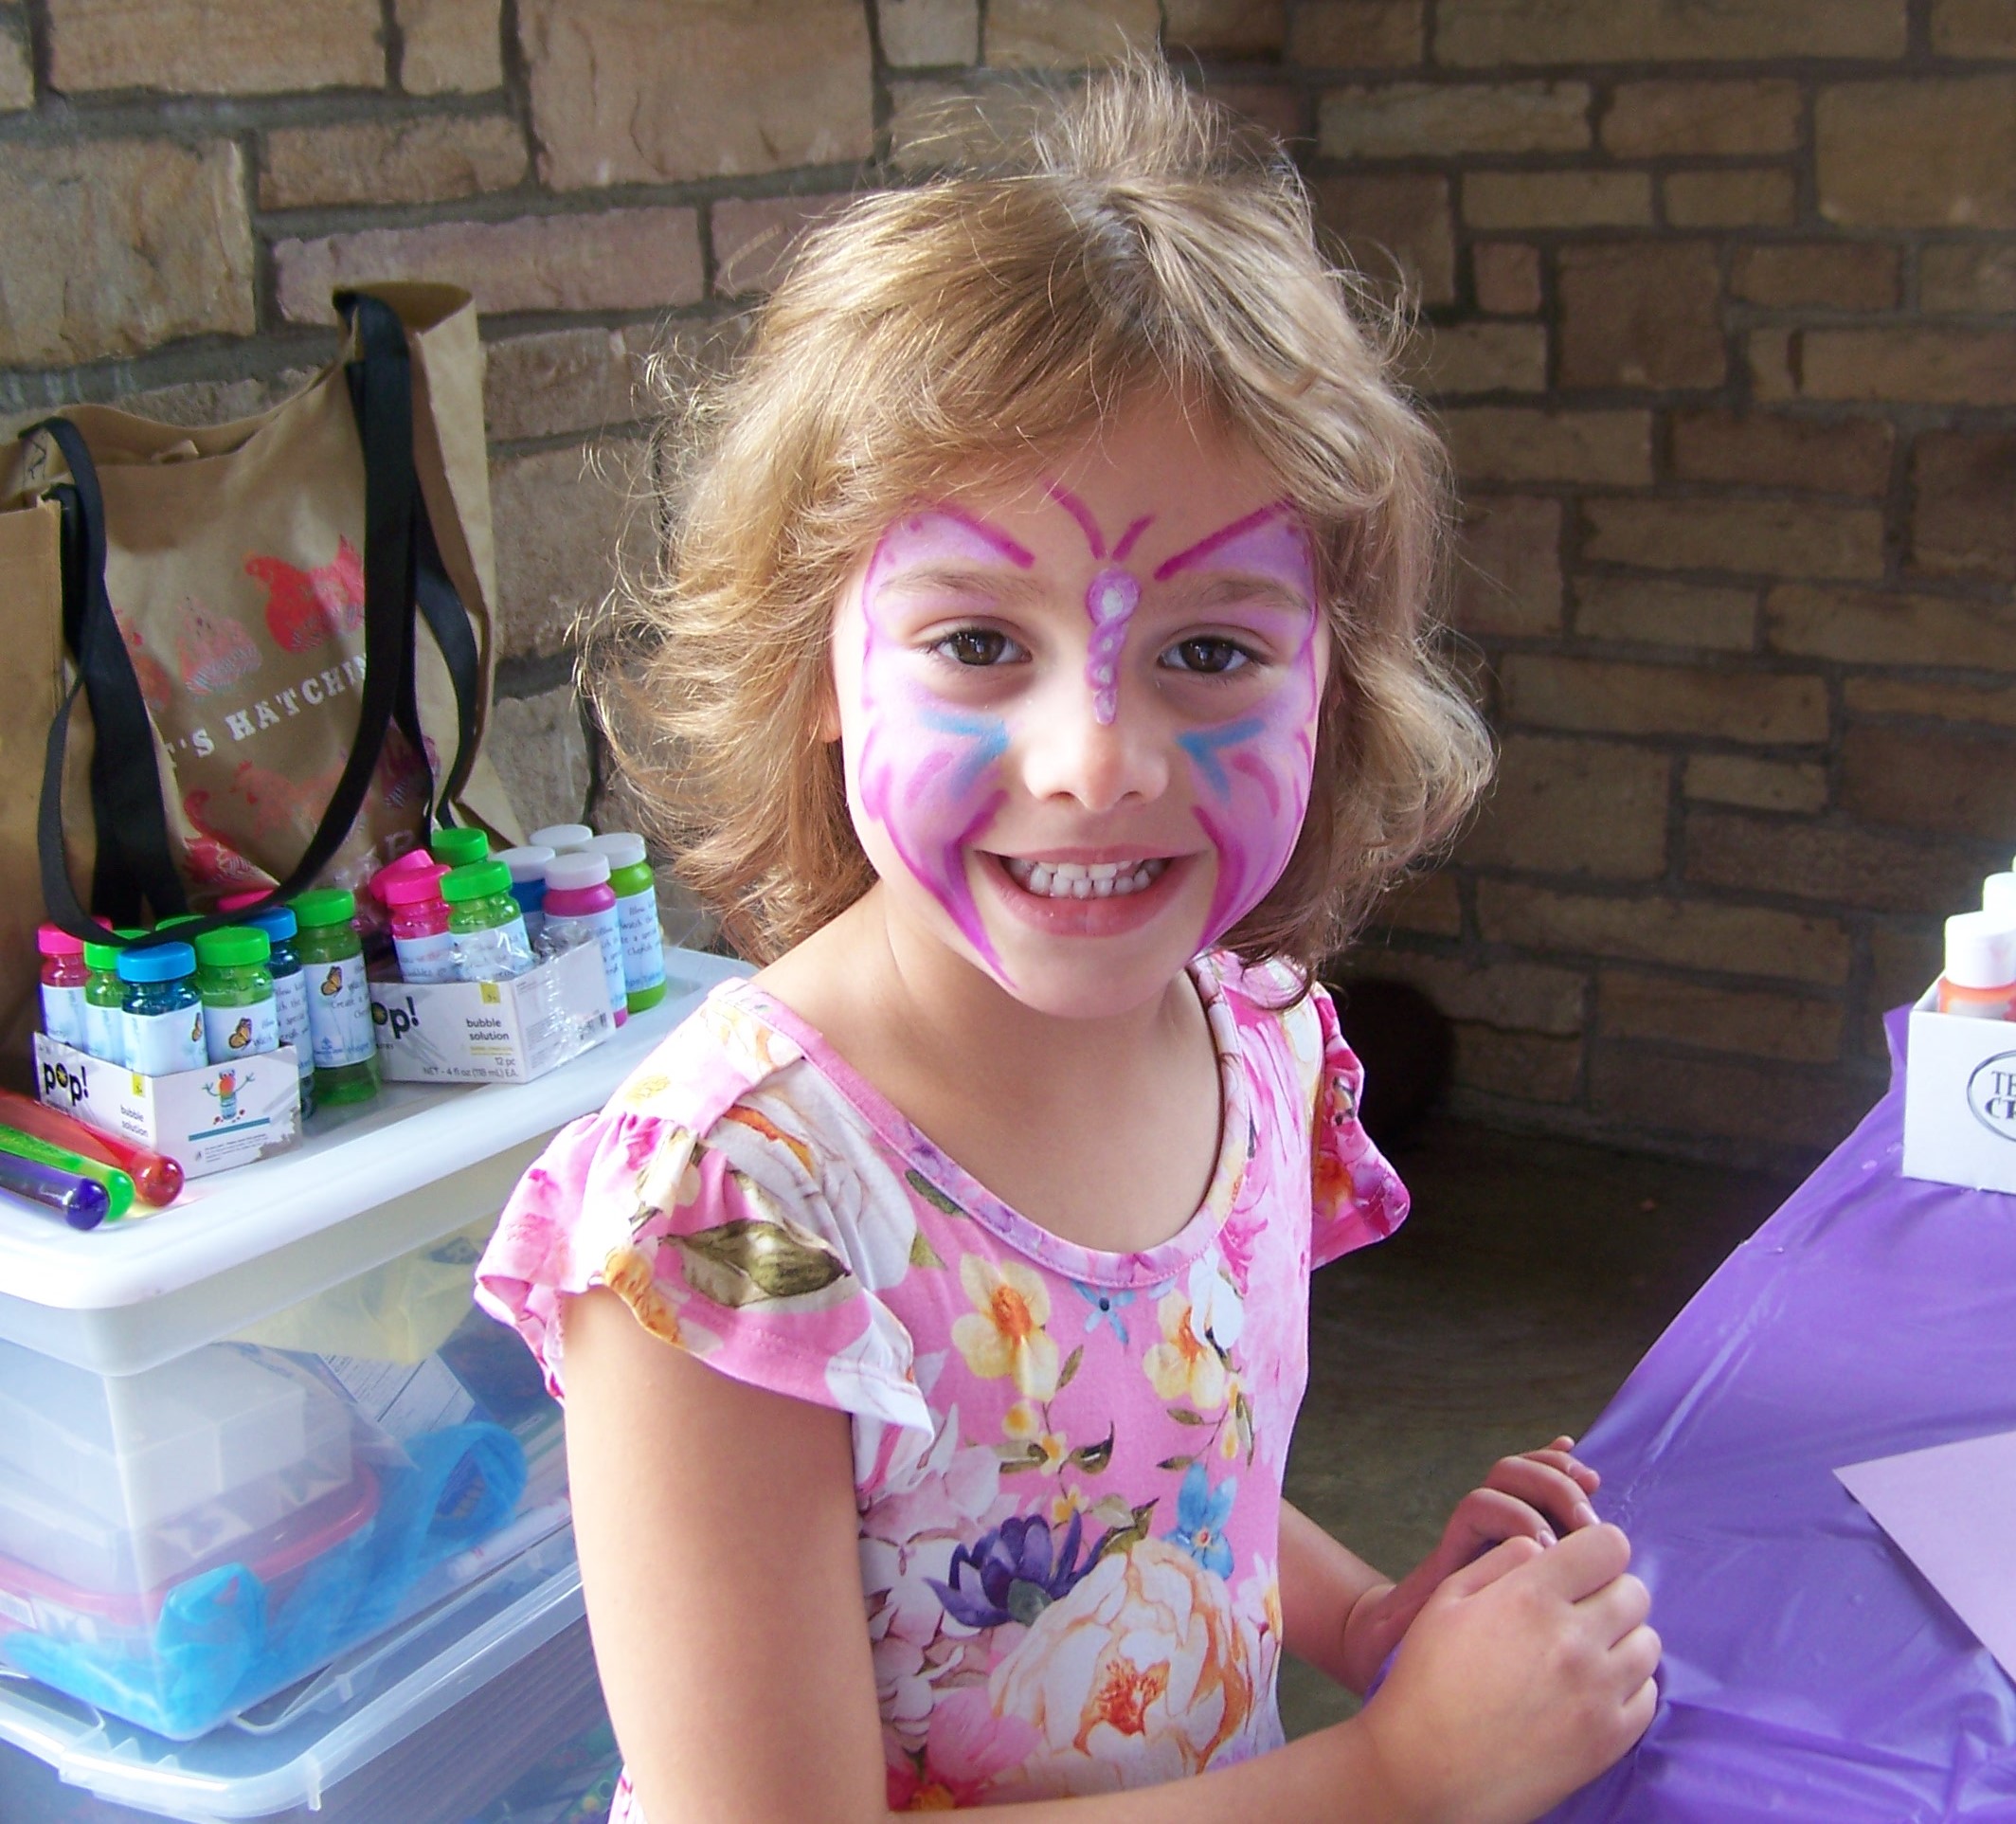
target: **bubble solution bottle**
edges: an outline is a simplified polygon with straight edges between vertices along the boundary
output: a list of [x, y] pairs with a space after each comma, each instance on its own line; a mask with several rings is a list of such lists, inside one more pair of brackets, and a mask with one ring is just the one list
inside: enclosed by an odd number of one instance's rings
[[666, 992], [666, 975], [654, 874], [646, 859], [646, 846], [641, 836], [628, 832], [611, 832], [594, 838], [588, 852], [604, 854], [611, 867], [609, 885], [616, 895], [621, 942], [627, 1012], [635, 1014], [659, 1003]]
[[193, 941], [198, 965], [197, 986], [203, 1002], [206, 1043], [209, 1063], [220, 1064], [278, 1050], [280, 1040], [275, 984], [269, 966], [271, 944], [265, 932], [250, 926], [231, 926], [201, 932]]
[[[314, 1111], [314, 1055], [309, 1024], [305, 979], [292, 943], [298, 928], [296, 913], [290, 907], [270, 905], [249, 913], [243, 922], [266, 933], [269, 944], [268, 966], [273, 981], [279, 1044], [295, 1048], [302, 1114]], [[219, 902], [221, 912], [237, 912], [265, 896], [261, 892], [227, 896]]]
[[462, 867], [485, 859], [490, 854], [488, 837], [482, 830], [468, 826], [445, 826], [437, 829], [430, 840], [428, 849], [433, 859], [446, 869]]
[[1945, 966], [1937, 986], [1937, 1008], [1940, 1013], [1978, 1019], [2007, 1020], [2016, 1017], [2016, 929], [2001, 913], [1982, 911], [1951, 915], [1945, 923]]
[[528, 936], [536, 949], [544, 924], [545, 865], [554, 858], [555, 850], [540, 845], [526, 845], [498, 852], [493, 858], [508, 867], [512, 878], [511, 892], [524, 918]]
[[410, 873], [424, 871], [436, 876], [446, 870], [423, 848], [418, 848], [408, 852], [387, 865], [370, 878], [369, 892], [383, 902], [385, 885]]
[[126, 1033], [126, 1066], [143, 1075], [156, 1076], [203, 1068], [208, 1063], [202, 1002], [194, 984], [196, 954], [188, 943], [168, 939], [121, 951], [117, 968], [124, 989], [123, 1012]]
[[47, 1037], [77, 1049], [87, 1050], [85, 991], [88, 978], [83, 941], [47, 922], [37, 927], [37, 948], [42, 959], [40, 972], [43, 1028]]
[[610, 887], [608, 858], [590, 851], [562, 852], [547, 866], [546, 924], [542, 936], [542, 953], [550, 957], [581, 944], [593, 943], [600, 948], [603, 966], [609, 1005], [616, 1024], [622, 1025], [628, 1020], [621, 930], [615, 894]]
[[532, 967], [535, 960], [516, 901], [512, 895], [510, 869], [500, 861], [487, 859], [451, 870], [440, 882], [441, 896], [448, 906], [448, 926], [453, 936], [455, 978], [465, 982], [496, 981], [517, 976]]
[[414, 867], [388, 876], [381, 875], [373, 884], [378, 896], [388, 910], [390, 929], [401, 979], [408, 983], [438, 983], [458, 980], [454, 941], [440, 884], [444, 873]]
[[[92, 1056], [118, 1066], [127, 1063], [123, 1013], [124, 991], [117, 973], [119, 946], [86, 942], [82, 951], [88, 976], [84, 989], [84, 1037], [82, 1048]], [[119, 935], [137, 936], [138, 931], [121, 931]]]
[[299, 894], [293, 905], [298, 924], [296, 950], [305, 976], [317, 1101], [333, 1106], [370, 1099], [378, 1091], [376, 1047], [361, 943], [354, 922], [355, 896], [346, 889], [323, 888]]
[[585, 823], [570, 822], [547, 826], [531, 833], [528, 840], [531, 845], [548, 847], [558, 853], [566, 853], [585, 849], [593, 840], [595, 832]]

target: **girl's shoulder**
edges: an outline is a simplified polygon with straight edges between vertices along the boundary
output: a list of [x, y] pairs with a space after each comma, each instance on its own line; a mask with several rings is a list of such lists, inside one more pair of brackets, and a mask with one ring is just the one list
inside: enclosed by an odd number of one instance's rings
[[906, 1425], [924, 1422], [904, 1340], [873, 1307], [902, 1221], [899, 1175], [876, 1169], [876, 1140], [825, 1071], [807, 1062], [817, 1036], [787, 1031], [791, 1021], [750, 982], [724, 984], [637, 1069], [601, 1111], [564, 1128], [519, 1181], [477, 1270], [477, 1302], [525, 1338], [556, 1395], [562, 1391], [560, 1317], [565, 1299], [603, 1287], [620, 1296], [648, 1330], [752, 1383]]
[[1290, 965], [1277, 961], [1249, 966], [1225, 951], [1200, 959], [1204, 977], [1221, 1001], [1237, 1034], [1242, 1065], [1257, 1089], [1255, 1107], [1278, 1122], [1299, 1124], [1306, 1130], [1315, 1227], [1311, 1258], [1318, 1265], [1390, 1234], [1407, 1215], [1410, 1200], [1403, 1183], [1364, 1129], [1359, 1114], [1365, 1071], [1342, 1035], [1331, 997], [1320, 983], [1305, 984]]
[[1326, 1066], [1336, 1066], [1336, 1020], [1326, 991], [1318, 984], [1306, 984], [1290, 964], [1278, 959], [1249, 966], [1230, 951], [1213, 951], [1198, 959], [1197, 972], [1206, 995], [1222, 1002], [1249, 1070], [1267, 1070], [1270, 1065], [1287, 1075], [1295, 1101], [1305, 1111], [1315, 1106]]
[[743, 1101], [775, 1093], [804, 1058], [804, 1047], [765, 1015], [765, 999], [746, 976], [722, 983], [632, 1072], [591, 1123], [621, 1122], [676, 1126], [702, 1135], [712, 1132]]

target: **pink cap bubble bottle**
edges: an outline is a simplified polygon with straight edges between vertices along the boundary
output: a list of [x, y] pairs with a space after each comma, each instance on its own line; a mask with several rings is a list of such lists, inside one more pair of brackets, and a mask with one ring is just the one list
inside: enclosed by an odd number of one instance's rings
[[609, 1004], [616, 1025], [626, 1023], [627, 1010], [621, 936], [616, 895], [609, 884], [610, 868], [607, 857], [591, 851], [560, 852], [546, 867], [545, 926], [541, 938], [541, 954], [550, 957], [581, 944], [594, 943], [601, 951]]
[[44, 1030], [48, 1037], [75, 1049], [85, 1049], [86, 1028], [85, 989], [89, 979], [84, 942], [50, 923], [43, 923], [37, 930], [37, 948], [41, 957], [40, 978]]
[[389, 925], [400, 975], [408, 984], [430, 984], [458, 980], [454, 938], [450, 930], [449, 911], [441, 892], [441, 875], [429, 868], [410, 868], [392, 875], [382, 874], [373, 880], [373, 892], [389, 912]]

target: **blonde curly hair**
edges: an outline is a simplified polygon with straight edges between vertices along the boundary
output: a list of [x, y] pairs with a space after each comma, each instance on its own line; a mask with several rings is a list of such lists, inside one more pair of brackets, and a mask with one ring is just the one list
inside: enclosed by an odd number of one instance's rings
[[731, 370], [691, 395], [669, 426], [666, 547], [655, 571], [621, 587], [587, 644], [583, 675], [635, 805], [732, 944], [766, 962], [836, 917], [873, 882], [846, 805], [837, 745], [821, 737], [831, 695], [830, 623], [850, 573], [901, 510], [961, 486], [1024, 472], [1045, 453], [1083, 438], [1144, 391], [1168, 392], [1256, 452], [1304, 515], [1318, 555], [1318, 593], [1334, 633], [1307, 820], [1285, 875], [1225, 941], [1248, 962], [1285, 956], [1307, 973], [1355, 930], [1396, 874], [1450, 835], [1489, 775], [1488, 736], [1432, 650], [1449, 496], [1443, 449], [1393, 375], [1399, 319], [1321, 254], [1305, 191], [1278, 148], [1257, 147], [1159, 64], [1143, 63], [1092, 79], [1053, 111], [1015, 160], [862, 197], [803, 237]]

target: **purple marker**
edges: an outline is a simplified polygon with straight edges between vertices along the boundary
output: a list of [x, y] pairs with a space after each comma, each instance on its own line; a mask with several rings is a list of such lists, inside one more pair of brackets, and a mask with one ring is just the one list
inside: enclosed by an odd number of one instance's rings
[[71, 1227], [84, 1232], [95, 1228], [107, 1218], [110, 1201], [105, 1186], [99, 1181], [8, 1153], [0, 1151], [0, 1188], [20, 1199], [60, 1213]]

